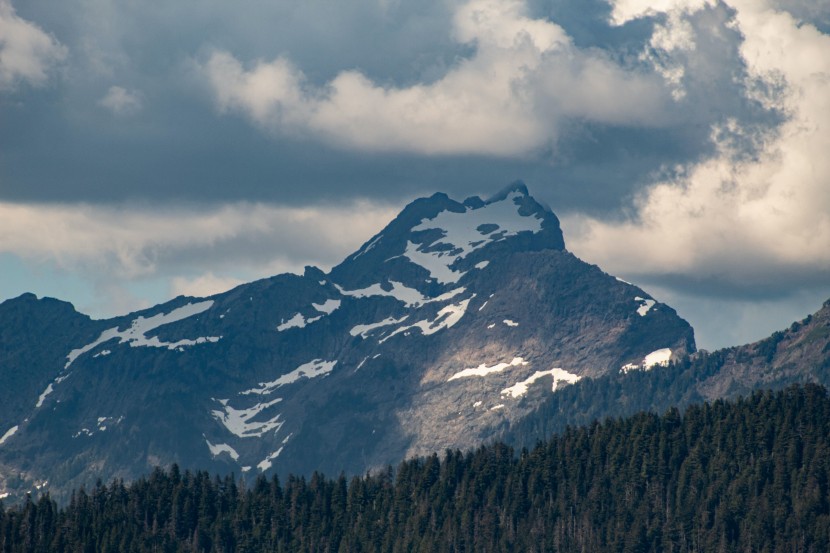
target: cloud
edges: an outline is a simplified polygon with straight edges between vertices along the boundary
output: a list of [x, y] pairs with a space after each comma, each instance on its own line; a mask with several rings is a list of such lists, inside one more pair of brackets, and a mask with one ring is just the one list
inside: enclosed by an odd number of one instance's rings
[[140, 93], [127, 90], [119, 86], [111, 86], [105, 96], [99, 100], [99, 104], [109, 110], [114, 114], [119, 116], [132, 115], [140, 111], [142, 107], [142, 102]]
[[224, 292], [246, 282], [242, 279], [231, 277], [222, 277], [216, 275], [210, 271], [194, 278], [180, 277], [176, 277], [171, 280], [171, 295], [174, 296], [184, 295], [198, 297], [205, 297]]
[[46, 81], [51, 68], [66, 57], [67, 49], [51, 36], [33, 23], [20, 18], [9, 0], [0, 0], [0, 90], [13, 88], [23, 81], [34, 86], [43, 85]]
[[473, 45], [475, 53], [458, 61], [434, 82], [401, 87], [381, 85], [357, 70], [342, 71], [323, 86], [316, 86], [284, 55], [270, 61], [259, 61], [247, 67], [227, 51], [217, 49], [201, 67], [221, 112], [241, 112], [258, 125], [271, 131], [315, 137], [346, 149], [374, 152], [410, 152], [429, 155], [474, 154], [505, 156], [524, 156], [548, 147], [558, 139], [563, 119], [574, 119], [613, 125], [651, 126], [664, 123], [670, 100], [658, 74], [619, 63], [602, 50], [577, 48], [564, 30], [552, 21], [528, 17], [526, 4], [517, 0], [473, 0], [458, 7], [453, 18], [453, 36], [460, 44]]
[[[8, 253], [36, 263], [44, 263], [88, 275], [107, 274], [111, 280], [121, 282], [163, 275], [180, 276], [183, 271], [194, 272], [243, 270], [261, 277], [264, 271], [278, 267], [301, 271], [303, 264], [317, 264], [326, 268], [338, 262], [388, 222], [397, 210], [387, 206], [365, 202], [355, 202], [341, 207], [286, 207], [263, 204], [235, 203], [218, 206], [168, 209], [158, 207], [71, 205], [50, 205], [0, 203], [0, 253]], [[206, 288], [220, 281], [205, 277], [201, 280], [178, 280], [174, 287]]]
[[[746, 68], [746, 91], [757, 102], [784, 115], [782, 125], [761, 130], [727, 117], [710, 129], [715, 152], [701, 161], [682, 165], [638, 195], [629, 218], [615, 223], [576, 215], [565, 219], [572, 237], [568, 245], [574, 252], [612, 272], [627, 275], [664, 275], [671, 279], [712, 283], [703, 293], [713, 293], [718, 286], [738, 295], [790, 293], [802, 286], [815, 287], [830, 281], [830, 136], [830, 37], [809, 24], [803, 24], [788, 13], [758, 1], [730, 0], [729, 5], [734, 11], [734, 24], [743, 37], [740, 52]], [[693, 24], [700, 2], [669, 2], [669, 19], [679, 17]], [[618, 0], [614, 13], [622, 19], [650, 13], [634, 0]]]

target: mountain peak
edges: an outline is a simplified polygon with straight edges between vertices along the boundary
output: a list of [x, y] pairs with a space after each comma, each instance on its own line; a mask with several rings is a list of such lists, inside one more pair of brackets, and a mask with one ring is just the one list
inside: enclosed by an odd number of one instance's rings
[[383, 273], [396, 266], [402, 273], [411, 274], [422, 282], [426, 279], [441, 286], [456, 284], [462, 276], [498, 252], [513, 252], [551, 250], [565, 250], [564, 241], [558, 218], [553, 212], [532, 197], [524, 183], [516, 181], [485, 201], [474, 195], [459, 203], [442, 192], [414, 200], [388, 225], [332, 271], [332, 276], [339, 282], [360, 285], [363, 275]]
[[526, 185], [521, 180], [517, 180], [501, 189], [501, 190], [487, 200], [487, 203], [491, 203], [504, 200], [511, 194], [515, 195], [528, 197], [530, 194]]

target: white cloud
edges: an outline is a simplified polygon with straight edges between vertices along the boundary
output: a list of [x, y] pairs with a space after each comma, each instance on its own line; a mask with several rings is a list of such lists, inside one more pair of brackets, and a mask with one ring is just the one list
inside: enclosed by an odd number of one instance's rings
[[224, 277], [215, 275], [212, 271], [208, 272], [194, 278], [180, 277], [173, 278], [171, 282], [171, 295], [176, 296], [182, 295], [198, 297], [205, 297], [224, 292], [246, 282], [242, 279], [231, 277]]
[[[741, 55], [746, 66], [749, 81], [780, 92], [768, 97], [758, 96], [770, 107], [779, 108], [787, 118], [778, 128], [764, 132], [753, 131], [734, 120], [725, 120], [711, 130], [716, 153], [704, 160], [679, 168], [675, 177], [662, 180], [644, 191], [636, 201], [631, 219], [617, 223], [576, 216], [564, 220], [570, 234], [569, 247], [579, 255], [617, 274], [684, 274], [687, 278], [712, 279], [753, 288], [777, 282], [780, 287], [803, 285], [798, 276], [815, 280], [817, 274], [830, 274], [830, 132], [830, 37], [786, 13], [753, 0], [730, 0], [729, 5], [735, 9], [735, 23], [742, 34]], [[639, 2], [621, 0], [616, 3], [626, 17], [644, 13]], [[750, 155], [739, 145], [749, 140], [757, 149]]]
[[311, 135], [347, 149], [370, 151], [402, 151], [429, 154], [484, 154], [521, 157], [555, 142], [562, 119], [573, 118], [609, 124], [654, 125], [665, 119], [669, 100], [659, 75], [624, 67], [599, 50], [577, 48], [562, 28], [547, 20], [529, 18], [525, 4], [518, 0], [473, 0], [458, 7], [454, 19], [454, 38], [462, 43], [475, 45], [475, 55], [460, 61], [435, 82], [404, 87], [380, 86], [358, 71], [343, 71], [321, 88], [312, 86], [301, 71], [283, 56], [270, 62], [259, 61], [247, 68], [227, 51], [215, 51], [201, 67], [221, 111], [241, 111], [257, 124], [269, 130]]
[[9, 89], [23, 81], [35, 86], [44, 84], [47, 79], [50, 68], [66, 57], [67, 49], [36, 25], [19, 17], [9, 0], [0, 0], [0, 89]]
[[136, 91], [131, 91], [119, 86], [111, 86], [108, 90], [104, 97], [99, 100], [99, 104], [109, 110], [116, 115], [131, 115], [140, 111], [142, 107], [141, 95]]
[[[264, 277], [263, 271], [286, 266], [285, 257], [294, 262], [288, 268], [301, 269], [303, 262], [327, 267], [339, 261], [387, 223], [396, 213], [396, 209], [366, 202], [356, 202], [342, 207], [289, 207], [260, 204], [237, 203], [211, 208], [171, 209], [77, 205], [70, 206], [0, 203], [0, 253], [9, 253], [30, 261], [48, 264], [89, 275], [106, 274], [114, 281], [125, 281], [162, 275], [177, 276], [175, 271], [202, 272], [241, 265], [250, 272]], [[174, 287], [205, 290], [220, 283], [219, 279], [206, 276], [201, 279], [175, 281]]]

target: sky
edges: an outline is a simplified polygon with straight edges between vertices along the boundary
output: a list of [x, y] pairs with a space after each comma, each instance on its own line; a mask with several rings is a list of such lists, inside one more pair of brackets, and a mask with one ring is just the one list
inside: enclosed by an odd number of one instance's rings
[[817, 310], [830, 293], [830, 3], [807, 0], [351, 0], [176, 0], [0, 0], [0, 302], [28, 291], [69, 301], [96, 319], [125, 313], [181, 295], [210, 295], [251, 280], [315, 265], [327, 270], [370, 238], [412, 199], [442, 190], [458, 200], [474, 194], [487, 196], [520, 179], [561, 218], [567, 248], [581, 258], [644, 288], [693, 324], [699, 347], [710, 349], [757, 340]]

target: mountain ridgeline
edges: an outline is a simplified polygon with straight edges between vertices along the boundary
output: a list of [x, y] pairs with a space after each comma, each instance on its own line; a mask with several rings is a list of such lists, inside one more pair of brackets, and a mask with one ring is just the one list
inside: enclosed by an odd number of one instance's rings
[[733, 403], [721, 400], [689, 408], [683, 415], [675, 408], [662, 415], [644, 414], [570, 430], [519, 454], [499, 443], [465, 453], [455, 451], [402, 462], [396, 470], [360, 477], [330, 479], [315, 472], [309, 479], [292, 477], [284, 481], [261, 476], [247, 488], [230, 477], [213, 479], [205, 472], [157, 471], [126, 486], [121, 481], [77, 492], [62, 510], [48, 496], [0, 513], [0, 550], [11, 553], [34, 551], [271, 551], [428, 552], [494, 551], [560, 552], [721, 551], [776, 551], [827, 552], [830, 548], [830, 401], [825, 388], [811, 385], [757, 393]]
[[284, 274], [247, 284], [208, 298], [181, 297], [149, 309], [108, 320], [92, 320], [66, 303], [29, 294], [0, 304], [0, 377], [7, 386], [0, 387], [0, 496], [20, 497], [37, 489], [65, 501], [72, 488], [118, 478], [132, 480], [160, 465], [190, 467], [254, 478], [257, 474], [364, 473], [415, 456], [451, 448], [472, 448], [503, 435], [552, 396], [578, 382], [663, 366], [696, 350], [692, 328], [673, 311], [639, 288], [611, 276], [567, 252], [557, 217], [517, 183], [486, 201], [476, 197], [458, 203], [442, 193], [414, 201], [374, 237], [328, 273], [309, 266], [303, 275]]
[[748, 395], [757, 390], [781, 389], [796, 383], [812, 383], [830, 387], [830, 299], [819, 311], [761, 341], [712, 352], [700, 352], [680, 359], [659, 370], [623, 372], [592, 379], [584, 379], [575, 385], [545, 397], [535, 411], [514, 424], [500, 435], [500, 439], [517, 447], [531, 447], [539, 440], [563, 431], [569, 426], [586, 425], [597, 419], [627, 416], [643, 411], [662, 413], [671, 408], [681, 408], [721, 398], [735, 398]]

